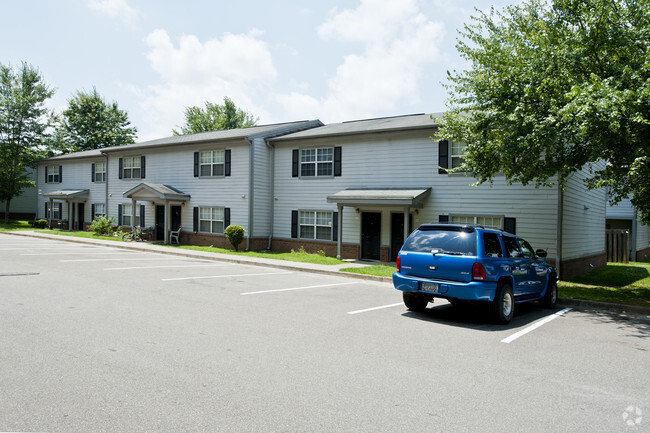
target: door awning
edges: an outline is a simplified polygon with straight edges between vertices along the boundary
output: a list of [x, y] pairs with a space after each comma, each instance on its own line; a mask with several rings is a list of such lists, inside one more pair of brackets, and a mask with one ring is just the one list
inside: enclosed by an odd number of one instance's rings
[[70, 190], [61, 190], [44, 193], [42, 195], [45, 197], [53, 199], [74, 200], [74, 199], [87, 200], [89, 197], [89, 189], [72, 189]]
[[382, 206], [398, 206], [421, 207], [423, 201], [431, 191], [430, 187], [428, 188], [352, 188], [343, 190], [331, 195], [327, 196], [327, 202], [347, 206], [379, 205]]
[[123, 193], [123, 197], [137, 200], [139, 199], [148, 200], [157, 199], [179, 201], [186, 201], [190, 199], [190, 195], [182, 192], [168, 185], [149, 183], [140, 183], [140, 184], [129, 190]]

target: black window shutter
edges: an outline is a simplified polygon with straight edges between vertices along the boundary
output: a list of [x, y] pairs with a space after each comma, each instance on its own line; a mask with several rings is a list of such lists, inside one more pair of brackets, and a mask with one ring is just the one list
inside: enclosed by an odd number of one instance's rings
[[444, 169], [449, 168], [449, 143], [446, 139], [439, 142], [439, 174], [445, 174], [448, 172]]
[[118, 204], [118, 225], [121, 226], [122, 226], [123, 222], [123, 206], [122, 204]]
[[199, 231], [199, 209], [198, 207], [194, 207], [193, 210], [193, 230], [195, 233]]
[[334, 148], [334, 176], [341, 176], [341, 158], [342, 148], [339, 146], [335, 147]]
[[231, 150], [226, 148], [225, 153], [225, 166], [224, 168], [225, 172], [225, 176], [231, 176]]
[[504, 220], [504, 231], [505, 231], [512, 234], [516, 234], [516, 218], [511, 218], [505, 217]]
[[294, 149], [292, 153], [292, 177], [299, 177], [299, 149]]
[[123, 178], [123, 158], [120, 157], [119, 160], [119, 167], [118, 178], [121, 179]]
[[338, 241], [338, 212], [333, 212], [332, 217], [332, 240], [334, 241]]
[[91, 182], [95, 182], [95, 178], [96, 168], [95, 163], [92, 163], [91, 166]]
[[45, 202], [45, 214], [44, 218], [47, 219], [49, 219], [48, 214], [48, 202]]
[[231, 215], [230, 214], [231, 209], [229, 208], [224, 208], [224, 229], [228, 227], [230, 224], [230, 219]]
[[45, 183], [48, 183], [48, 166], [46, 166], [45, 169]]
[[447, 215], [439, 215], [439, 223], [448, 223], [449, 221], [449, 216]]
[[143, 227], [145, 226], [145, 205], [140, 205], [140, 226]]
[[94, 220], [95, 216], [95, 204], [92, 204], [91, 207], [91, 220]]
[[194, 152], [194, 177], [199, 177], [199, 152]]
[[62, 166], [59, 166], [59, 183], [63, 182], [62, 181]]
[[293, 210], [291, 216], [291, 237], [294, 238], [298, 238], [298, 210]]
[[146, 177], [145, 173], [146, 163], [145, 165], [146, 160], [145, 159], [145, 155], [141, 156], [141, 179], [143, 179]]

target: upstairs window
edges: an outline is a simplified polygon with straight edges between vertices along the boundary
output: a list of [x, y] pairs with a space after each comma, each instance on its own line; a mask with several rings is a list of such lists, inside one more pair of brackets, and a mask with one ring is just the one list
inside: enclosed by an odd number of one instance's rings
[[204, 151], [200, 152], [200, 177], [219, 177], [225, 175], [225, 150], [217, 150], [215, 151]]
[[91, 178], [92, 182], [105, 182], [106, 180], [106, 163], [104, 162], [100, 162], [96, 163], [92, 163], [92, 174]]
[[61, 183], [62, 181], [62, 166], [47, 166], [46, 169], [46, 180], [45, 178], [46, 183]]
[[450, 142], [450, 148], [451, 168], [456, 168], [461, 166], [463, 162], [464, 158], [465, 150], [467, 144], [462, 142]]
[[121, 159], [123, 164], [122, 177], [125, 179], [138, 179], [142, 178], [141, 173], [141, 157], [125, 157]]
[[446, 174], [448, 169], [460, 167], [464, 161], [465, 151], [467, 144], [463, 142], [453, 142], [446, 140], [439, 141], [439, 153], [438, 158], [439, 174]]
[[341, 176], [341, 147], [314, 148], [293, 149], [292, 176], [297, 177], [309, 178]]

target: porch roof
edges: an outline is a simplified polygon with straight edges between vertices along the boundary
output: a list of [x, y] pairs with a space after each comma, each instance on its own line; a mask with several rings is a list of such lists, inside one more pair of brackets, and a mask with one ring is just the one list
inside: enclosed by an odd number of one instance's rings
[[69, 200], [74, 199], [89, 199], [89, 189], [67, 189], [63, 190], [54, 191], [43, 193], [43, 196], [48, 198]]
[[420, 206], [423, 199], [427, 197], [431, 190], [431, 186], [427, 188], [351, 188], [340, 191], [332, 195], [327, 196], [327, 203], [336, 203], [340, 205], [353, 206], [372, 205], [395, 206], [405, 206], [416, 207]]
[[139, 184], [133, 188], [123, 193], [123, 197], [135, 199], [147, 199], [156, 198], [165, 200], [186, 201], [190, 199], [190, 195], [170, 186], [161, 184], [148, 183], [144, 182]]

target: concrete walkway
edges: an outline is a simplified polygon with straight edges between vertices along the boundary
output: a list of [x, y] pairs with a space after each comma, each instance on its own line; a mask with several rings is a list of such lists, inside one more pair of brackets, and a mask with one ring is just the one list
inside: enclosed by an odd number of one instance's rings
[[[174, 255], [185, 257], [270, 267], [286, 270], [299, 271], [335, 275], [384, 282], [392, 285], [392, 278], [360, 274], [339, 271], [344, 268], [370, 266], [376, 263], [355, 261], [339, 265], [324, 265], [300, 262], [216, 253], [183, 249], [144, 242], [126, 242], [98, 239], [80, 238], [62, 235], [57, 235], [41, 232], [25, 231], [0, 232], [1, 234], [48, 239], [91, 245], [100, 245], [123, 249]], [[558, 298], [558, 304], [569, 306], [585, 310], [597, 311], [606, 311], [624, 314], [638, 314], [650, 317], [650, 308], [646, 307], [605, 303], [593, 301], [564, 298]]]

